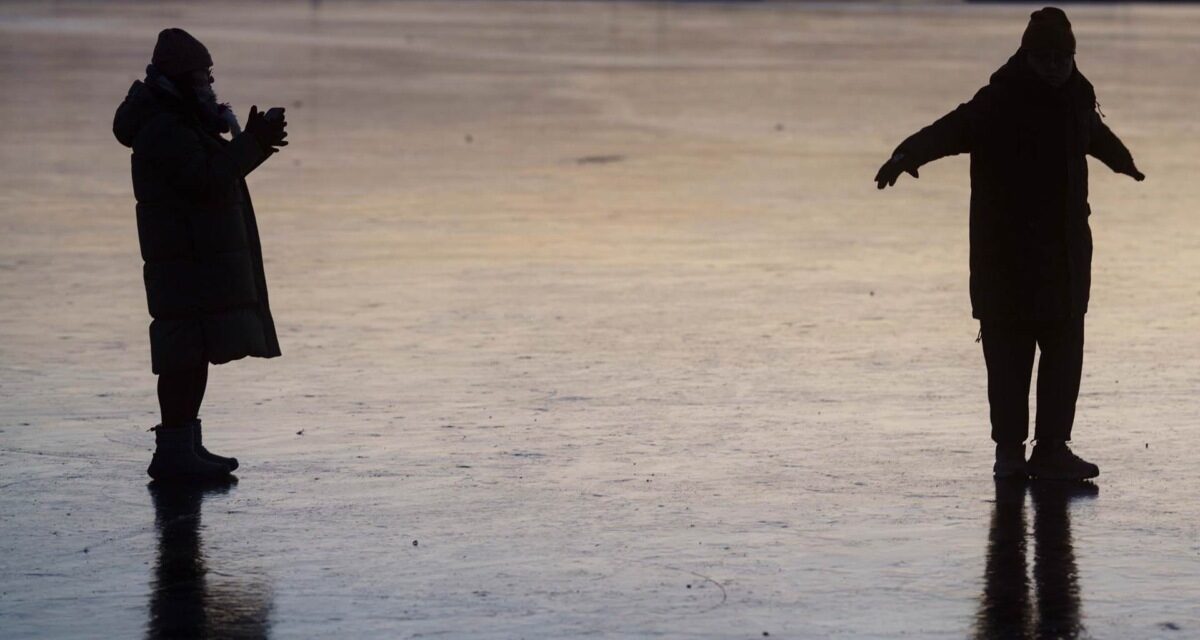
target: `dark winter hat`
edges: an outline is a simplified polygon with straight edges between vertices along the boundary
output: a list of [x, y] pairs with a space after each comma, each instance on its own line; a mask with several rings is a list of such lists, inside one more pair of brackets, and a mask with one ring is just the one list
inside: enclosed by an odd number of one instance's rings
[[1046, 7], [1032, 13], [1029, 23], [1022, 37], [1021, 49], [1034, 50], [1054, 49], [1065, 52], [1074, 53], [1076, 49], [1076, 41], [1069, 21], [1065, 13], [1061, 9], [1054, 7]]
[[160, 72], [169, 77], [177, 76], [195, 70], [209, 68], [214, 64], [206, 46], [181, 28], [167, 28], [159, 33], [151, 62]]

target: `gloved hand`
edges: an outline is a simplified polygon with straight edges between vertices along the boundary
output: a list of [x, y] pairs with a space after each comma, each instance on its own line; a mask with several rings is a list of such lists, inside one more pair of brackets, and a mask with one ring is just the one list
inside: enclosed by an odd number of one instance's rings
[[251, 110], [243, 133], [253, 136], [263, 150], [268, 153], [277, 151], [276, 147], [287, 146], [286, 120], [282, 117], [283, 109], [280, 109], [280, 117], [276, 119], [267, 119], [264, 113], [258, 111], [255, 104]]
[[1146, 176], [1135, 167], [1131, 172], [1127, 174], [1134, 179], [1139, 182], [1144, 181]]
[[904, 154], [900, 153], [896, 153], [886, 162], [880, 168], [875, 177], [878, 189], [883, 189], [888, 186], [893, 186], [901, 173], [908, 173], [914, 178], [920, 178], [916, 167], [906, 167], [903, 162]]

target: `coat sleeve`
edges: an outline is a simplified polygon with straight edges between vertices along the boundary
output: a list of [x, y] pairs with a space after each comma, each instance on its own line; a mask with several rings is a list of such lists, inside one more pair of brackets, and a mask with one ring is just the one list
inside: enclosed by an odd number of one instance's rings
[[148, 156], [161, 166], [168, 185], [192, 197], [203, 199], [223, 193], [237, 180], [243, 178], [259, 165], [267, 156], [253, 137], [245, 134], [238, 135], [228, 144], [219, 149], [203, 143], [198, 132], [174, 119], [162, 118], [151, 126], [147, 126], [139, 136], [148, 136]]
[[902, 164], [907, 168], [916, 168], [929, 162], [948, 156], [971, 152], [981, 133], [986, 131], [995, 109], [995, 99], [991, 87], [984, 87], [970, 100], [909, 137], [897, 147], [894, 153], [903, 154]]
[[1136, 174], [1137, 170], [1130, 152], [1121, 141], [1101, 119], [1099, 113], [1091, 112], [1092, 121], [1090, 143], [1087, 153], [1097, 158], [1110, 168], [1114, 172], [1131, 176]]

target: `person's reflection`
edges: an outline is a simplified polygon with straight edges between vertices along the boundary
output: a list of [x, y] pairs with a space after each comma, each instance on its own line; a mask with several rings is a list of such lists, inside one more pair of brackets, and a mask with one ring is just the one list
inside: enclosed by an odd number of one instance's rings
[[1025, 484], [1024, 480], [998, 479], [995, 484], [996, 496], [990, 525], [984, 587], [978, 617], [978, 638], [1022, 638], [1028, 635], [1030, 613], [1029, 608], [1029, 583], [1026, 568], [1026, 523], [1024, 510]]
[[1090, 483], [1033, 482], [1030, 489], [1034, 510], [1034, 538], [1035, 542], [1034, 579], [1037, 586], [1037, 607], [1039, 613], [1037, 631], [1039, 638], [1077, 638], [1082, 629], [1080, 621], [1080, 595], [1070, 529], [1069, 503], [1072, 499], [1093, 497], [1098, 494], [1098, 487]]
[[155, 510], [156, 528], [158, 532], [158, 553], [151, 593], [147, 639], [179, 638], [266, 638], [269, 632], [270, 595], [268, 589], [261, 582], [232, 580], [223, 576], [217, 584], [210, 585], [200, 537], [201, 505], [205, 498], [228, 493], [230, 484], [199, 489], [150, 483], [149, 488]]
[[[1042, 482], [1007, 479], [996, 481], [996, 497], [990, 528], [983, 592], [981, 596], [975, 637], [982, 639], [1035, 638], [1044, 639], [1077, 638], [1081, 633], [1079, 588], [1071, 537], [1068, 507], [1073, 499], [1098, 495], [1098, 487], [1090, 483]], [[1026, 558], [1026, 537], [1025, 495], [1027, 486], [1032, 499], [1034, 552], [1033, 576], [1036, 595], [1031, 604]]]

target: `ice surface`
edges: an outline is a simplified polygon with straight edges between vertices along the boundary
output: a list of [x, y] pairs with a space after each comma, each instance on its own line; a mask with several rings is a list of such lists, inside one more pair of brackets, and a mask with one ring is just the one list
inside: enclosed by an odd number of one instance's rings
[[[969, 97], [1017, 46], [1030, 6], [557, 3], [0, 4], [0, 572], [0, 637], [168, 636], [174, 623], [241, 637], [623, 638], [1001, 637], [1005, 632], [1126, 639], [1200, 635], [1200, 455], [1195, 448], [1200, 355], [1198, 183], [1200, 8], [1184, 6], [1071, 6], [1082, 68], [1095, 83], [1107, 117], [1149, 178], [1139, 185], [1093, 162], [1094, 285], [1076, 449], [1102, 466], [1099, 495], [1030, 495], [992, 484], [983, 363], [966, 297], [967, 160], [946, 159], [881, 194], [870, 179], [897, 141]], [[284, 358], [216, 367], [202, 415], [210, 447], [241, 458], [240, 484], [226, 492], [176, 500], [144, 486], [156, 415], [127, 153], [110, 135], [111, 116], [165, 26], [185, 26], [213, 51], [217, 92], [244, 116], [251, 104], [287, 106], [292, 145], [251, 176]]]

